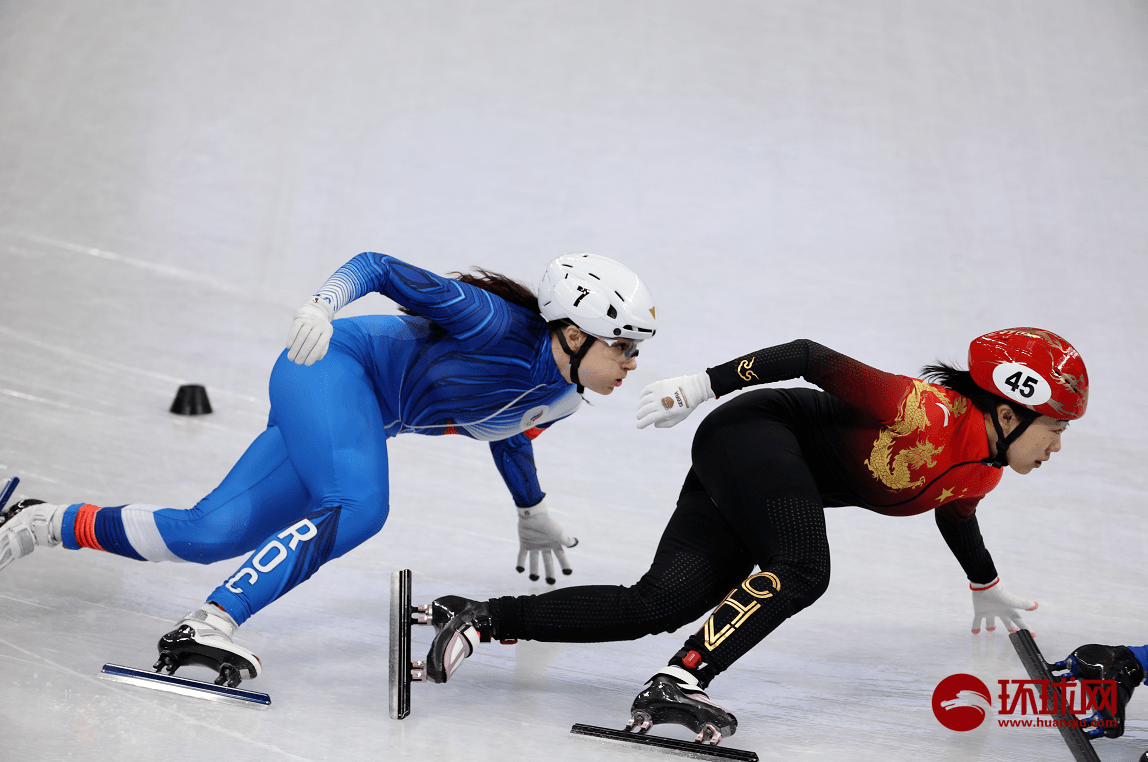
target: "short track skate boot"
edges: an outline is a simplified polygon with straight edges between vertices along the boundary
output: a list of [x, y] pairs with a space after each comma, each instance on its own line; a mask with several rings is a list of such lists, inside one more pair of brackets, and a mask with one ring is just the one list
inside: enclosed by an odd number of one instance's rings
[[431, 605], [431, 620], [436, 632], [426, 662], [427, 678], [433, 683], [446, 683], [466, 658], [469, 657], [480, 642], [489, 642], [492, 637], [492, 625], [488, 604], [455, 596], [446, 596], [434, 600]]
[[648, 686], [638, 694], [631, 707], [631, 717], [626, 725], [626, 730], [640, 734], [646, 733], [654, 724], [676, 724], [685, 726], [697, 734], [696, 741], [716, 745], [724, 735], [733, 735], [736, 731], [737, 721], [734, 715], [712, 701], [701, 688], [697, 678], [685, 669], [675, 666], [667, 666], [657, 672], [648, 682]]
[[232, 638], [238, 626], [229, 614], [213, 603], [207, 603], [184, 617], [174, 630], [164, 635], [158, 643], [159, 659], [153, 667], [156, 672], [166, 669], [169, 674], [174, 674], [179, 667], [190, 665], [204, 666], [219, 672], [215, 684], [235, 688], [244, 679], [255, 679], [261, 672], [261, 662], [252, 652], [233, 643]]
[[59, 527], [53, 526], [56, 515], [61, 506], [52, 505], [39, 500], [26, 499], [0, 510], [0, 570], [16, 559], [27, 556], [38, 546], [51, 547], [61, 544], [58, 535]]
[[1115, 714], [1106, 706], [1098, 700], [1098, 712], [1107, 725], [1112, 722], [1113, 727], [1102, 727], [1107, 738], [1117, 738], [1124, 733], [1125, 708], [1135, 688], [1145, 681], [1145, 671], [1130, 649], [1124, 646], [1110, 646], [1094, 644], [1086, 644], [1075, 649], [1065, 662], [1074, 676], [1081, 680], [1114, 680], [1117, 685], [1117, 704]]

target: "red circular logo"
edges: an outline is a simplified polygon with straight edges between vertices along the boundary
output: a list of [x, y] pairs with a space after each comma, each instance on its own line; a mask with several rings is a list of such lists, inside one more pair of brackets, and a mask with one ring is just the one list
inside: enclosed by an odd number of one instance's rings
[[987, 686], [977, 677], [964, 673], [951, 675], [940, 682], [935, 689], [932, 698], [932, 707], [937, 720], [948, 729], [956, 731], [967, 731], [980, 727], [986, 715], [986, 709], [991, 708], [991, 701]]

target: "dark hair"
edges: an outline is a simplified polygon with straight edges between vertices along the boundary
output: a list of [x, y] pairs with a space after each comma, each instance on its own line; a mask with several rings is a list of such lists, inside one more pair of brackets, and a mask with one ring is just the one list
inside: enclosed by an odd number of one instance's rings
[[[479, 274], [455, 272], [447, 274], [459, 281], [471, 285], [494, 294], [511, 303], [524, 308], [536, 314], [541, 314], [536, 295], [532, 289], [524, 284], [499, 273], [487, 270], [477, 266], [471, 268]], [[400, 311], [406, 314], [413, 315], [417, 314], [404, 307], [399, 307]]]
[[982, 388], [974, 381], [970, 372], [939, 362], [938, 363], [924, 366], [921, 371], [921, 379], [932, 383], [936, 383], [969, 399], [977, 409], [984, 413], [991, 413], [1001, 404], [1008, 405], [1020, 420], [1034, 419], [1040, 415], [1032, 410]]
[[470, 268], [480, 274], [477, 275], [457, 272], [451, 273], [456, 279], [495, 294], [507, 301], [531, 311], [536, 314], [541, 314], [537, 294], [528, 286], [499, 273], [475, 266]]
[[[541, 315], [538, 298], [532, 289], [520, 282], [498, 273], [475, 266], [471, 268], [481, 275], [466, 274], [457, 272], [449, 273], [460, 281], [496, 294], [507, 301], [522, 307], [536, 314]], [[567, 325], [577, 325], [567, 317], [548, 322], [547, 328], [550, 333], [556, 333]]]

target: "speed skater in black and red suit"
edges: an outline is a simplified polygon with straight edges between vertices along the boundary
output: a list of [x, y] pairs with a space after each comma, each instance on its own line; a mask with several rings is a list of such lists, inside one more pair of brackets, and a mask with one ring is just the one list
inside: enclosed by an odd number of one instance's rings
[[704, 692], [709, 683], [784, 621], [818, 599], [828, 587], [831, 566], [823, 508], [850, 504], [895, 517], [933, 511], [941, 534], [970, 581], [974, 610], [972, 630], [993, 629], [998, 616], [1009, 631], [1028, 627], [1018, 610], [1033, 611], [1038, 604], [1004, 591], [975, 515], [979, 501], [999, 483], [1005, 465], [1024, 475], [1039, 467], [1061, 448], [1061, 434], [1086, 410], [1088, 383], [1083, 360], [1069, 343], [1050, 331], [1022, 328], [992, 332], [970, 343], [968, 372], [941, 363], [924, 368], [923, 380], [884, 372], [806, 339], [770, 347], [696, 374], [659, 381], [642, 391], [637, 425], [674, 426], [706, 400], [752, 386], [802, 377], [824, 390], [780, 388], [746, 392], [715, 409], [699, 426], [692, 444], [692, 464], [649, 571], [633, 586], [580, 586], [535, 596], [499, 597], [481, 603], [450, 595], [433, 602], [433, 622], [438, 630], [427, 661], [430, 680], [444, 683], [479, 643], [490, 639], [583, 642], [626, 640], [673, 630], [713, 610], [701, 629], [690, 637], [635, 701], [635, 711], [645, 702], [671, 700], [693, 705], [728, 735], [737, 725], [731, 714], [723, 722]]

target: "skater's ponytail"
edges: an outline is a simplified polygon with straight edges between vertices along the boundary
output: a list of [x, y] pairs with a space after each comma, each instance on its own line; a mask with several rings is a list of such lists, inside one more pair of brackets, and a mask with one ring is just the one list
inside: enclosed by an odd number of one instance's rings
[[[499, 273], [475, 266], [471, 268], [481, 275], [455, 272], [451, 274], [455, 279], [493, 293], [507, 301], [524, 308], [536, 314], [541, 314], [538, 298], [532, 289], [524, 284]], [[564, 318], [550, 321], [547, 326], [550, 333], [557, 334], [565, 325], [576, 325], [572, 320]]]
[[[447, 274], [454, 279], [494, 294], [511, 303], [526, 309], [535, 314], [541, 314], [537, 296], [531, 288], [524, 284], [499, 273], [476, 266], [472, 268], [477, 274], [454, 272]], [[404, 307], [399, 307], [400, 311], [409, 315], [416, 315], [416, 313]]]
[[541, 314], [537, 296], [533, 290], [524, 284], [499, 273], [475, 266], [472, 270], [477, 271], [478, 275], [458, 272], [450, 273], [455, 279], [490, 292], [513, 304], [520, 306], [536, 314]]

